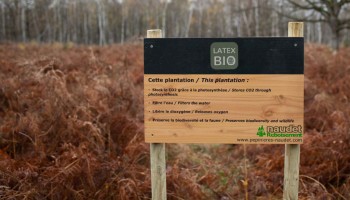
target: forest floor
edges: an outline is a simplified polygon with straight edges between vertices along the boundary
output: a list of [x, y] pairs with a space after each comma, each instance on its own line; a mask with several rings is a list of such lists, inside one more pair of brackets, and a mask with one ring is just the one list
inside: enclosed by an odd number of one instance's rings
[[[149, 144], [144, 142], [143, 128], [143, 44], [116, 45], [105, 47], [92, 46], [20, 44], [0, 44], [0, 199], [151, 199], [151, 186]], [[301, 145], [299, 195], [299, 199], [350, 199], [350, 48], [342, 48], [337, 52], [331, 51], [329, 47], [316, 44], [306, 44], [305, 49], [305, 129], [304, 144]], [[167, 166], [167, 187], [168, 199], [245, 199], [246, 195], [251, 199], [281, 199], [283, 187], [284, 145], [249, 145], [167, 144], [166, 148]]]

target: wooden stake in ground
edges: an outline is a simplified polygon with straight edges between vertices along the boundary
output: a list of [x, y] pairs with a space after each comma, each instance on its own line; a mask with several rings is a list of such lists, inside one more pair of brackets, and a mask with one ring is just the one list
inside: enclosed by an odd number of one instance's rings
[[[166, 171], [165, 150], [165, 144], [163, 143], [151, 143], [150, 146], [151, 169], [152, 194], [152, 199], [155, 200], [165, 200], [167, 199], [166, 192]], [[147, 33], [147, 38], [162, 38], [162, 31], [160, 30], [148, 30]]]
[[[283, 199], [286, 200], [297, 200], [298, 198], [299, 173], [300, 155], [300, 145], [298, 144], [286, 144], [285, 147], [284, 178]], [[303, 37], [303, 23], [301, 22], [289, 22], [288, 27], [288, 37]]]

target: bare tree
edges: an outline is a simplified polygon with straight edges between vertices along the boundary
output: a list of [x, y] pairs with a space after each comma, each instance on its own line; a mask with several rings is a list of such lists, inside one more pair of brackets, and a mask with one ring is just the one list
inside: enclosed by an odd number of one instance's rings
[[168, 1], [166, 0], [165, 0], [162, 12], [162, 29], [163, 37], [167, 36], [166, 35], [166, 14], [168, 5]]
[[104, 24], [105, 18], [104, 9], [101, 7], [103, 7], [103, 3], [101, 6], [101, 0], [96, 0], [97, 8], [98, 18], [99, 34], [99, 43], [100, 45], [104, 45], [105, 43], [105, 39]]
[[[331, 18], [327, 16], [337, 12], [337, 27], [332, 30], [339, 30], [335, 34], [338, 38], [338, 46], [340, 41], [347, 43], [350, 32], [346, 31], [339, 31], [345, 29], [350, 25], [346, 19], [350, 19], [350, 0], [337, 0], [338, 6], [328, 5], [324, 2], [333, 2], [333, 0], [250, 0], [149, 0], [23, 0], [0, 0], [0, 41], [9, 41], [26, 42], [33, 40], [39, 42], [55, 42], [66, 43], [71, 42], [83, 44], [97, 44], [104, 45], [116, 42], [126, 42], [146, 32], [145, 30], [152, 28], [162, 28], [165, 37], [212, 37], [275, 36], [286, 35], [286, 27], [290, 17], [299, 18], [307, 22], [305, 26], [307, 41], [329, 43], [332, 39], [332, 31], [327, 30]], [[320, 7], [325, 11], [317, 11], [314, 7]], [[302, 10], [292, 3], [303, 6]], [[329, 10], [333, 6], [333, 11]]]
[[233, 34], [232, 29], [232, 9], [230, 3], [230, 1], [228, 0], [226, 0], [225, 3], [224, 11], [225, 15], [224, 17], [225, 21], [225, 25], [226, 29], [225, 31], [227, 34], [227, 36], [232, 37]]
[[191, 24], [192, 17], [194, 6], [194, 1], [192, 0], [190, 0], [190, 3], [189, 12], [187, 24], [186, 23], [185, 37], [188, 38]]
[[122, 10], [121, 14], [122, 16], [121, 31], [121, 43], [124, 43], [125, 31], [125, 20], [126, 10], [123, 0], [122, 3]]
[[21, 20], [22, 36], [22, 42], [26, 42], [26, 5], [27, 7], [26, 2], [27, 1], [23, 0], [21, 2]]
[[201, 37], [202, 33], [202, 27], [203, 11], [203, 1], [201, 0], [199, 2], [198, 8], [199, 12], [198, 27], [198, 33], [197, 37]]
[[6, 23], [5, 18], [5, 4], [2, 2], [0, 2], [1, 10], [2, 26], [2, 31], [3, 39], [1, 40], [6, 41], [6, 25], [5, 21]]
[[[50, 6], [49, 8], [49, 6], [45, 6], [45, 13], [46, 27], [45, 29], [47, 33], [48, 38], [48, 42], [51, 43], [52, 41], [51, 26], [49, 11]], [[47, 3], [47, 5], [51, 4], [48, 2], [50, 1], [45, 2]]]
[[247, 31], [247, 35], [250, 36], [251, 36], [250, 21], [250, 19], [249, 21], [246, 13], [248, 11], [243, 7], [244, 5], [240, 3], [241, 8], [243, 11], [243, 19], [246, 26]]
[[310, 15], [304, 18], [300, 18], [293, 16], [289, 15], [288, 17], [292, 18], [299, 21], [314, 22], [324, 22], [328, 24], [331, 29], [332, 33], [332, 49], [339, 49], [340, 31], [344, 29], [350, 29], [350, 17], [344, 16], [349, 18], [344, 18], [341, 14], [346, 5], [350, 3], [350, 0], [307, 0], [300, 2], [295, 1], [297, 0], [287, 0], [290, 4], [294, 6], [295, 8], [303, 10], [312, 11], [312, 13], [319, 13], [320, 18], [314, 18], [314, 16]]
[[208, 22], [207, 26], [206, 37], [211, 37], [212, 32], [212, 28], [211, 25], [212, 27], [211, 15], [209, 9], [207, 9], [207, 24]]
[[259, 5], [258, 0], [254, 0], [255, 14], [255, 34], [257, 38], [259, 35]]
[[[234, 15], [235, 20], [234, 21], [234, 25], [236, 26], [237, 32], [237, 36], [240, 37], [242, 36], [241, 22], [240, 18], [240, 14], [237, 12], [235, 12], [235, 17]], [[236, 0], [235, 2], [236, 6], [237, 8], [240, 4], [239, 0]]]

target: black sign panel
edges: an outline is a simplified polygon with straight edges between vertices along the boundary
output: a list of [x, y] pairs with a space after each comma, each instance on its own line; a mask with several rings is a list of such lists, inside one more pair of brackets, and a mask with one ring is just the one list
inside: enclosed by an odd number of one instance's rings
[[[145, 39], [144, 42], [144, 68], [144, 74], [304, 74], [304, 38], [298, 37], [277, 37], [275, 38], [169, 38]], [[219, 48], [221, 44], [224, 48]], [[218, 67], [212, 66], [216, 64]]]

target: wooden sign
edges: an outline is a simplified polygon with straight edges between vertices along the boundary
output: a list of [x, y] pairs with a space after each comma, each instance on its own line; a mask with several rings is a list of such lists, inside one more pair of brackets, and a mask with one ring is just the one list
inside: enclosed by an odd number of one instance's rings
[[304, 38], [262, 38], [198, 39], [144, 39], [144, 105], [145, 141], [151, 143], [224, 143], [237, 144], [241, 143], [262, 144], [299, 144], [303, 143], [304, 84]]

